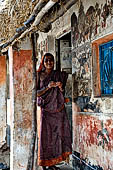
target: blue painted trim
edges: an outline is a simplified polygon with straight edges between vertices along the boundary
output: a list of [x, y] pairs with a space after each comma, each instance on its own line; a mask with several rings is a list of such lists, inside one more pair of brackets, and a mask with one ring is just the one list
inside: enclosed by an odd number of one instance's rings
[[110, 42], [103, 44], [102, 43], [99, 47], [99, 53], [100, 69], [100, 73], [101, 89], [101, 94], [104, 95], [113, 95], [113, 51], [112, 49], [113, 45], [113, 41], [110, 41]]

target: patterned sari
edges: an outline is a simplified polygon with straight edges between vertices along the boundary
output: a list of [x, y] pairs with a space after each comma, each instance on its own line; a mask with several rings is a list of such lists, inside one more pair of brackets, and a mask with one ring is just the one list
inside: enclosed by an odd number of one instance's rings
[[[45, 93], [45, 94], [40, 97], [37, 98], [37, 103], [39, 107], [40, 105], [40, 111], [38, 106], [37, 108], [38, 124], [38, 139], [39, 137], [38, 144], [38, 165], [43, 166], [51, 166], [56, 164], [66, 159], [72, 152], [72, 144], [71, 135], [68, 117], [65, 108], [64, 102], [64, 98], [63, 94], [58, 87], [54, 87], [50, 89]], [[66, 84], [67, 78], [67, 74], [64, 72], [57, 71], [53, 70], [43, 81], [39, 81], [38, 89], [40, 89], [47, 86], [51, 80], [56, 82], [59, 81], [63, 83], [63, 87], [64, 89]]]

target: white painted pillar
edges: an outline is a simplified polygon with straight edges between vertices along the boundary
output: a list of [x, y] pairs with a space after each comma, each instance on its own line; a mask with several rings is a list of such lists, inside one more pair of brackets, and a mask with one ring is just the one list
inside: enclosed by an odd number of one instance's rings
[[10, 127], [11, 131], [10, 144], [10, 170], [13, 170], [13, 155], [14, 157], [13, 152], [13, 138], [14, 124], [14, 94], [13, 79], [13, 51], [12, 46], [10, 46], [8, 51], [9, 59], [9, 83], [10, 97]]

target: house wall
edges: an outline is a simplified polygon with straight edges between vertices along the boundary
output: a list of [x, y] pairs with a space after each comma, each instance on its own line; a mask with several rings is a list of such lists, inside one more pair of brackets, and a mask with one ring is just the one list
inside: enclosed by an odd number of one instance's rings
[[5, 140], [6, 136], [6, 57], [4, 56], [0, 56], [0, 146], [1, 148], [3, 144], [6, 143], [6, 138]]
[[[75, 154], [80, 153], [79, 158], [83, 160], [94, 168], [96, 169], [97, 168], [108, 170], [109, 169], [113, 169], [113, 116], [112, 114], [108, 114], [92, 113], [73, 113], [73, 119], [74, 123], [73, 132], [74, 139], [73, 140], [73, 150], [76, 151]], [[75, 162], [74, 168], [75, 167], [77, 166], [79, 169], [80, 167], [80, 162], [78, 166]], [[74, 165], [74, 160], [73, 163]]]
[[[74, 168], [76, 167], [84, 169], [92, 168], [105, 169], [103, 170], [113, 169], [112, 160], [113, 162], [111, 155], [113, 155], [113, 139], [112, 135], [113, 127], [113, 101], [112, 97], [104, 97], [95, 95], [95, 91], [99, 91], [97, 85], [99, 81], [97, 74], [93, 74], [100, 71], [96, 68], [99, 63], [96, 57], [93, 52], [92, 45], [98, 40], [107, 36], [112, 35], [113, 25], [113, 1], [99, 0], [93, 0], [95, 1], [87, 0], [81, 0], [71, 7], [63, 16], [58, 19], [52, 24], [52, 28], [50, 32], [45, 35], [51, 35], [55, 39], [59, 38], [71, 30], [72, 50], [72, 91], [73, 105], [72, 109], [73, 113], [73, 164]], [[42, 38], [37, 42], [45, 41], [43, 33], [41, 33]], [[53, 54], [57, 55], [56, 54], [57, 49], [53, 48]], [[83, 162], [86, 161], [86, 164]]]
[[7, 134], [7, 123], [6, 108], [6, 56], [0, 56], [0, 164], [1, 162], [3, 166], [5, 166], [9, 167], [9, 147], [7, 145], [6, 134], [7, 136], [6, 132]]
[[13, 169], [20, 170], [26, 170], [27, 165], [28, 161], [29, 152], [31, 139], [32, 121], [33, 108], [32, 105], [32, 89], [33, 85], [32, 80], [32, 66], [33, 68], [32, 61], [32, 50], [31, 43], [28, 39], [19, 44], [16, 46], [20, 49], [18, 50], [14, 50], [13, 53], [13, 71], [14, 75], [13, 79], [14, 97], [14, 119], [13, 138]]
[[[73, 148], [74, 152], [73, 157], [73, 166], [79, 168], [87, 169], [91, 166], [93, 168], [102, 169], [104, 170], [113, 169], [113, 161], [112, 157], [113, 153], [113, 138], [112, 134], [113, 128], [113, 101], [112, 97], [104, 97], [100, 96], [96, 97], [95, 92], [95, 88], [94, 85], [98, 83], [97, 75], [93, 71], [100, 72], [97, 70], [98, 60], [96, 59], [92, 49], [92, 43], [95, 43], [95, 41], [105, 36], [109, 36], [112, 32], [113, 26], [112, 13], [113, 5], [113, 1], [89, 1], [84, 0], [79, 3], [79, 6], [75, 5], [75, 11], [72, 16], [72, 29], [71, 27], [72, 33], [72, 61], [73, 83]], [[98, 89], [97, 85], [96, 89]], [[86, 163], [85, 165], [84, 160]]]

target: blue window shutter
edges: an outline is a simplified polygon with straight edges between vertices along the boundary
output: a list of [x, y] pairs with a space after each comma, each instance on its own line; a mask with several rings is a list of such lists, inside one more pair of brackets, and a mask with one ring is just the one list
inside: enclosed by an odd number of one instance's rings
[[110, 41], [110, 42], [103, 44], [102, 43], [99, 47], [99, 55], [100, 59], [99, 57], [100, 65], [100, 72], [101, 88], [101, 94], [106, 95], [112, 95], [113, 93], [113, 41]]

